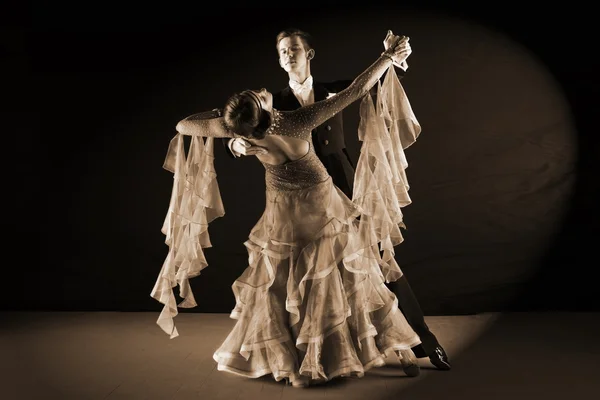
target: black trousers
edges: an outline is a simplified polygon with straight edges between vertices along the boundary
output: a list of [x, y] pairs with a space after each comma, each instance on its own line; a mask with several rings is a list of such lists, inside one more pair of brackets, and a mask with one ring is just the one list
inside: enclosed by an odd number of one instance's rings
[[[409, 324], [419, 336], [421, 340], [421, 344], [413, 348], [413, 351], [418, 358], [428, 357], [434, 354], [435, 350], [439, 343], [436, 337], [429, 329], [425, 321], [423, 313], [419, 303], [404, 274], [401, 278], [394, 282], [388, 284], [389, 289], [395, 294], [398, 299], [399, 308], [403, 313]], [[316, 146], [315, 150], [328, 171], [335, 185], [339, 188], [350, 198], [352, 198], [352, 192], [354, 173], [354, 166], [345, 148], [342, 153], [337, 153], [324, 157], [317, 152]]]
[[388, 283], [389, 289], [395, 294], [398, 299], [399, 308], [403, 313], [409, 324], [419, 336], [422, 343], [412, 349], [415, 354], [418, 358], [428, 357], [434, 353], [435, 349], [439, 344], [438, 340], [430, 330], [425, 321], [424, 316], [419, 303], [414, 293], [407, 280], [406, 275], [404, 275], [396, 281]]

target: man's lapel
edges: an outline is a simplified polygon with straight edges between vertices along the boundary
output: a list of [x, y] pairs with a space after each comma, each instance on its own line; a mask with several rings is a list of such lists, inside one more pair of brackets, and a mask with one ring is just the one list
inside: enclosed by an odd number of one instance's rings
[[285, 88], [284, 88], [282, 92], [282, 102], [283, 104], [279, 108], [283, 111], [288, 110], [293, 110], [301, 107], [301, 105], [298, 100], [289, 86]]
[[317, 82], [314, 82], [313, 84], [314, 98], [315, 102], [323, 100], [327, 98], [328, 93], [326, 88], [321, 84]]

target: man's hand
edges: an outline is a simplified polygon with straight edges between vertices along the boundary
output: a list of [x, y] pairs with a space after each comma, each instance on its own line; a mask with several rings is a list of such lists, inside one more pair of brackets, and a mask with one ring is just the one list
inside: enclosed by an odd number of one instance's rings
[[386, 50], [390, 47], [393, 47], [396, 43], [398, 41], [401, 39], [399, 36], [393, 34], [392, 30], [388, 30], [385, 38], [383, 42], [384, 46], [384, 50]]
[[236, 138], [230, 140], [228, 144], [229, 148], [235, 157], [254, 155], [261, 154], [265, 154], [269, 152], [266, 148], [259, 146], [254, 146], [248, 141], [242, 138]]

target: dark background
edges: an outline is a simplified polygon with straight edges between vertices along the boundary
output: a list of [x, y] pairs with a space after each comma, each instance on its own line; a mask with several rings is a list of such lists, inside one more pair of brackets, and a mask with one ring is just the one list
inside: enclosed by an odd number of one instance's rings
[[[316, 56], [312, 63], [315, 80], [353, 79], [380, 54], [386, 29], [410, 36], [413, 50], [403, 85], [424, 131], [415, 145], [407, 150], [412, 202], [405, 210], [405, 242], [397, 248], [397, 258], [428, 315], [453, 314], [511, 310], [600, 310], [596, 278], [598, 236], [597, 131], [598, 85], [595, 34], [590, 12], [574, 3], [525, 9], [514, 3], [486, 3], [478, 6], [419, 2], [420, 6], [379, 4], [359, 7], [324, 2], [304, 7], [209, 6], [89, 3], [35, 5], [25, 23], [6, 24], [2, 34], [7, 166], [5, 170], [8, 250], [3, 269], [2, 309], [10, 310], [82, 310], [159, 311], [162, 306], [148, 296], [168, 250], [160, 231], [169, 200], [173, 176], [161, 167], [175, 124], [186, 115], [221, 106], [231, 93], [247, 88], [281, 89], [288, 79], [277, 63], [274, 38], [279, 30], [294, 25], [315, 35]], [[229, 286], [248, 264], [243, 242], [264, 207], [263, 167], [253, 158], [231, 161], [218, 146], [215, 162], [226, 215], [210, 225], [213, 247], [205, 252], [210, 266], [192, 283], [199, 306], [191, 312], [229, 312], [235, 303]], [[345, 111], [350, 153], [357, 159], [360, 143], [356, 140], [357, 104]]]

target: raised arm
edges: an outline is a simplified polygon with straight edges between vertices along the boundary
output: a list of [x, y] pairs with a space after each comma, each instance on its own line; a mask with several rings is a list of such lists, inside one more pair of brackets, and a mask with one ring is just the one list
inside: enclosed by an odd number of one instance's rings
[[216, 109], [211, 111], [194, 114], [185, 118], [178, 123], [176, 127], [177, 132], [183, 135], [209, 137], [233, 138], [234, 134], [227, 129], [224, 123], [224, 119], [221, 111]]
[[356, 78], [352, 82], [347, 88], [341, 91], [336, 95], [324, 100], [316, 102], [292, 112], [294, 115], [291, 117], [300, 121], [308, 129], [312, 129], [318, 126], [366, 94], [372, 88], [391, 65], [399, 60], [405, 60], [411, 52], [410, 46], [407, 38], [402, 39], [398, 38], [397, 44], [382, 53], [380, 57]]

